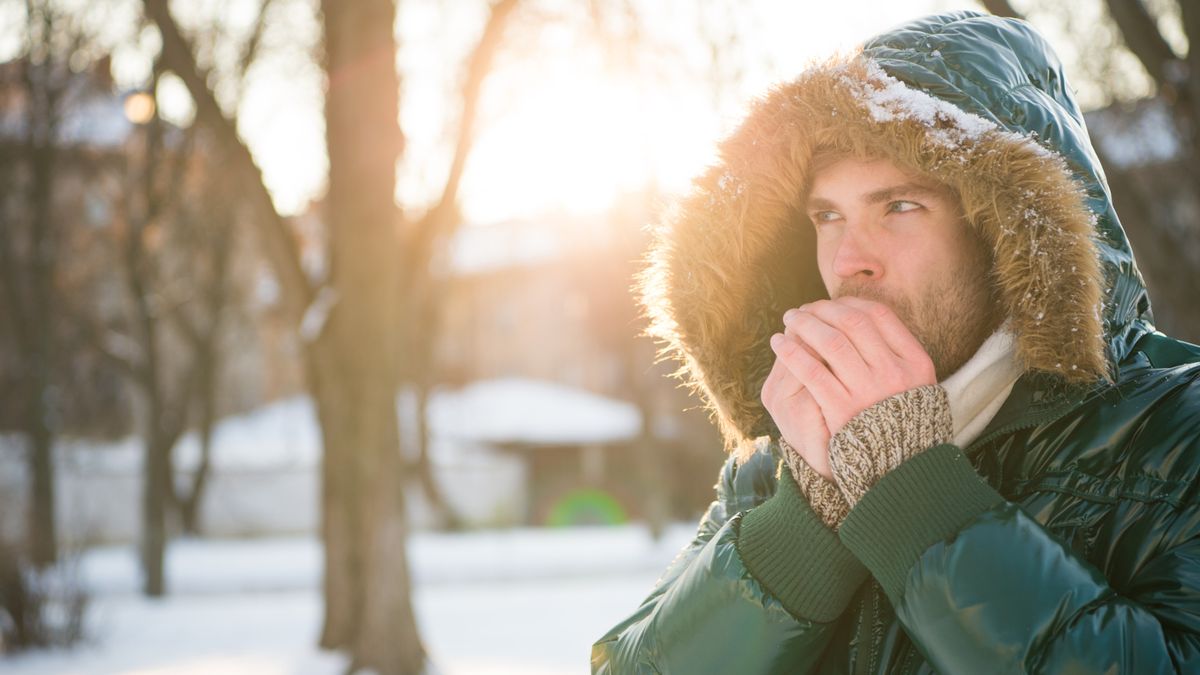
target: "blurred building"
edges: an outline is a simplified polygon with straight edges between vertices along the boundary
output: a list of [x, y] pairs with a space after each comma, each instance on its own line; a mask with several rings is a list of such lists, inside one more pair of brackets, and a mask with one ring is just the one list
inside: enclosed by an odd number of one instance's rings
[[[655, 347], [639, 335], [643, 327], [630, 287], [646, 242], [642, 226], [650, 216], [643, 199], [601, 216], [587, 218], [554, 217], [461, 228], [446, 257], [435, 357], [439, 380], [450, 386], [509, 378], [526, 378], [553, 386], [578, 389], [578, 396], [601, 396], [629, 407], [628, 424], [611, 424], [610, 433], [587, 439], [562, 427], [557, 435], [492, 435], [489, 443], [504, 453], [521, 459], [529, 475], [527, 521], [537, 523], [694, 517], [712, 498], [711, 488], [723, 456], [719, 436], [692, 399], [668, 377], [672, 364], [655, 364]], [[555, 406], [544, 400], [525, 412], [531, 429], [539, 427], [537, 417], [557, 415]]]
[[[131, 432], [133, 396], [127, 383], [86, 344], [96, 339], [79, 320], [85, 313], [93, 329], [107, 330], [108, 348], [117, 353], [137, 348], [121, 335], [120, 325], [129, 321], [129, 284], [120, 264], [120, 242], [129, 226], [130, 183], [137, 180], [137, 162], [146, 144], [145, 122], [153, 112], [154, 101], [146, 92], [117, 90], [110, 73], [111, 59], [103, 56], [85, 71], [41, 72], [56, 66], [30, 65], [21, 59], [0, 64], [0, 174], [4, 177], [0, 200], [13, 231], [6, 232], [17, 258], [27, 260], [35, 253], [25, 249], [16, 224], [30, 217], [27, 194], [31, 189], [30, 90], [23, 80], [29, 67], [35, 76], [54, 80], [56, 89], [51, 219], [59, 265], [55, 286], [62, 299], [57, 323], [72, 360], [70, 382], [81, 384], [72, 395], [62, 397], [61, 431], [68, 434], [97, 433], [108, 437]], [[221, 414], [233, 414], [297, 392], [302, 384], [294, 344], [278, 309], [274, 281], [253, 239], [242, 235], [232, 245], [230, 316], [222, 337], [225, 359], [222, 369]], [[211, 195], [215, 150], [201, 129], [189, 143], [184, 129], [162, 122], [162, 151], [168, 164], [180, 160], [180, 191], [193, 196], [209, 193], [213, 202], [228, 206], [236, 199]], [[185, 249], [195, 242], [173, 241], [163, 225], [154, 223], [143, 232], [143, 248], [154, 256], [171, 245], [184, 249], [168, 265], [202, 264]], [[17, 354], [3, 334], [8, 332], [0, 321], [0, 385], [15, 370]], [[163, 330], [163, 363], [184, 365], [182, 337]], [[0, 405], [0, 430], [18, 428], [19, 405]], [[216, 211], [195, 198], [194, 210]], [[186, 296], [169, 302], [189, 302]], [[205, 227], [202, 214], [197, 230]], [[245, 213], [229, 215], [244, 220]], [[6, 300], [0, 297], [0, 314]]]
[[[100, 252], [83, 244], [97, 231], [109, 227], [113, 220], [113, 177], [124, 170], [124, 147], [133, 126], [125, 116], [121, 97], [114, 93], [108, 59], [101, 59], [93, 69], [80, 72], [50, 72], [50, 66], [15, 60], [0, 64], [0, 216], [13, 267], [5, 284], [20, 285], [26, 278], [18, 271], [31, 269], [36, 255], [29, 235], [34, 206], [35, 179], [33, 165], [38, 149], [30, 136], [48, 131], [30, 128], [35, 116], [31, 81], [55, 79], [55, 105], [61, 112], [52, 134], [54, 187], [48, 215], [55, 232], [46, 234], [46, 244], [58, 249], [50, 255], [77, 256], [74, 269], [99, 267], [103, 257]], [[125, 432], [131, 423], [131, 413], [120, 376], [93, 354], [79, 348], [62, 364], [66, 380], [85, 383], [84, 391], [63, 393], [54, 397], [55, 423], [106, 436]], [[25, 365], [16, 339], [15, 308], [11, 306], [12, 294], [0, 293], [0, 430], [21, 429], [25, 406], [17, 375]], [[120, 312], [119, 294], [112, 292], [121, 279], [113, 274], [96, 288], [97, 313]], [[78, 344], [78, 333], [57, 321], [56, 336], [64, 345]], [[77, 284], [74, 270], [62, 269], [56, 287], [68, 288]]]
[[[605, 224], [601, 221], [574, 222], [551, 220], [513, 221], [484, 226], [464, 226], [449, 247], [448, 271], [442, 279], [443, 300], [435, 356], [440, 379], [451, 382], [518, 376], [551, 381], [609, 395], [626, 394], [625, 359], [591, 328], [597, 296], [622, 289], [589, 287], [577, 264], [581, 250], [600, 257], [609, 256], [608, 245], [595, 241]], [[636, 326], [630, 325], [626, 333], [631, 343], [636, 331]]]

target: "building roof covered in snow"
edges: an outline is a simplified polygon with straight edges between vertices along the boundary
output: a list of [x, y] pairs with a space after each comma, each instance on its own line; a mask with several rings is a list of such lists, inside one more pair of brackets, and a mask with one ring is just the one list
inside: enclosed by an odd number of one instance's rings
[[441, 391], [430, 397], [428, 417], [432, 435], [449, 440], [463, 440], [494, 444], [564, 445], [617, 442], [636, 437], [642, 425], [641, 415], [634, 404], [551, 382], [518, 378], [499, 378], [475, 382], [459, 390]]
[[[550, 446], [612, 443], [636, 438], [641, 427], [641, 414], [633, 404], [557, 383], [523, 378], [503, 378], [477, 381], [459, 389], [434, 391], [429, 398], [427, 416], [434, 446], [450, 452], [455, 445], [465, 443], [478, 446], [513, 444]], [[280, 400], [247, 413], [222, 419], [214, 430], [211, 462], [216, 470], [272, 470], [312, 466], [319, 461], [321, 450], [320, 431], [310, 399], [304, 395]], [[97, 442], [86, 439], [65, 437], [59, 439], [59, 460], [93, 472], [138, 472], [143, 458], [142, 444], [135, 436], [112, 442]], [[176, 469], [190, 471], [199, 463], [200, 450], [198, 434], [189, 431], [174, 450]], [[0, 466], [20, 463], [25, 444], [18, 434], [0, 434]]]

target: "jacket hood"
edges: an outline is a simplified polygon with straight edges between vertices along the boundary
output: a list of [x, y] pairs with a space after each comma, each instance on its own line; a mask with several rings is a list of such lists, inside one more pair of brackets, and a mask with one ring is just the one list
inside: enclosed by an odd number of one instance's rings
[[639, 283], [652, 334], [665, 344], [664, 354], [682, 361], [681, 375], [701, 394], [719, 424], [729, 448], [750, 452], [757, 437], [778, 432], [760, 401], [761, 386], [775, 359], [767, 339], [779, 329], [785, 309], [827, 296], [816, 266], [813, 231], [801, 204], [813, 150], [819, 147], [858, 156], [882, 157], [947, 184], [961, 197], [966, 222], [992, 247], [995, 263], [991, 280], [1016, 336], [1018, 356], [1026, 372], [1046, 373], [1065, 383], [1086, 384], [1106, 379], [1148, 326], [1150, 304], [1082, 117], [1051, 47], [1026, 23], [963, 10], [918, 19], [868, 41], [856, 53], [815, 64], [793, 81], [778, 85], [753, 103], [743, 123], [719, 146], [719, 162], [703, 173], [660, 223]]

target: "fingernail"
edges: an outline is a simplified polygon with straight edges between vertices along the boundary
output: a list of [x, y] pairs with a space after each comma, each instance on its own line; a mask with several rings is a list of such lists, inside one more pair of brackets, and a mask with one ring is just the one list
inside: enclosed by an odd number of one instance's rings
[[797, 309], [788, 309], [783, 316], [784, 322], [790, 321], [796, 315]]
[[783, 341], [783, 335], [779, 333], [776, 333], [771, 336], [770, 340], [770, 344], [773, 348], [778, 349], [782, 345]]

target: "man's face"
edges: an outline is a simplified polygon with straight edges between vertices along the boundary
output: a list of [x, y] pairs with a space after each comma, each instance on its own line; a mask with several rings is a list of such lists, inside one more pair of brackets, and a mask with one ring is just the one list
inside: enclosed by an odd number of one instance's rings
[[999, 324], [1000, 315], [988, 279], [990, 260], [984, 247], [961, 216], [957, 197], [946, 186], [902, 170], [889, 161], [841, 158], [816, 172], [805, 209], [816, 230], [817, 256], [820, 273], [831, 299], [850, 295], [883, 302], [893, 309], [929, 353], [940, 381], [961, 367]]

